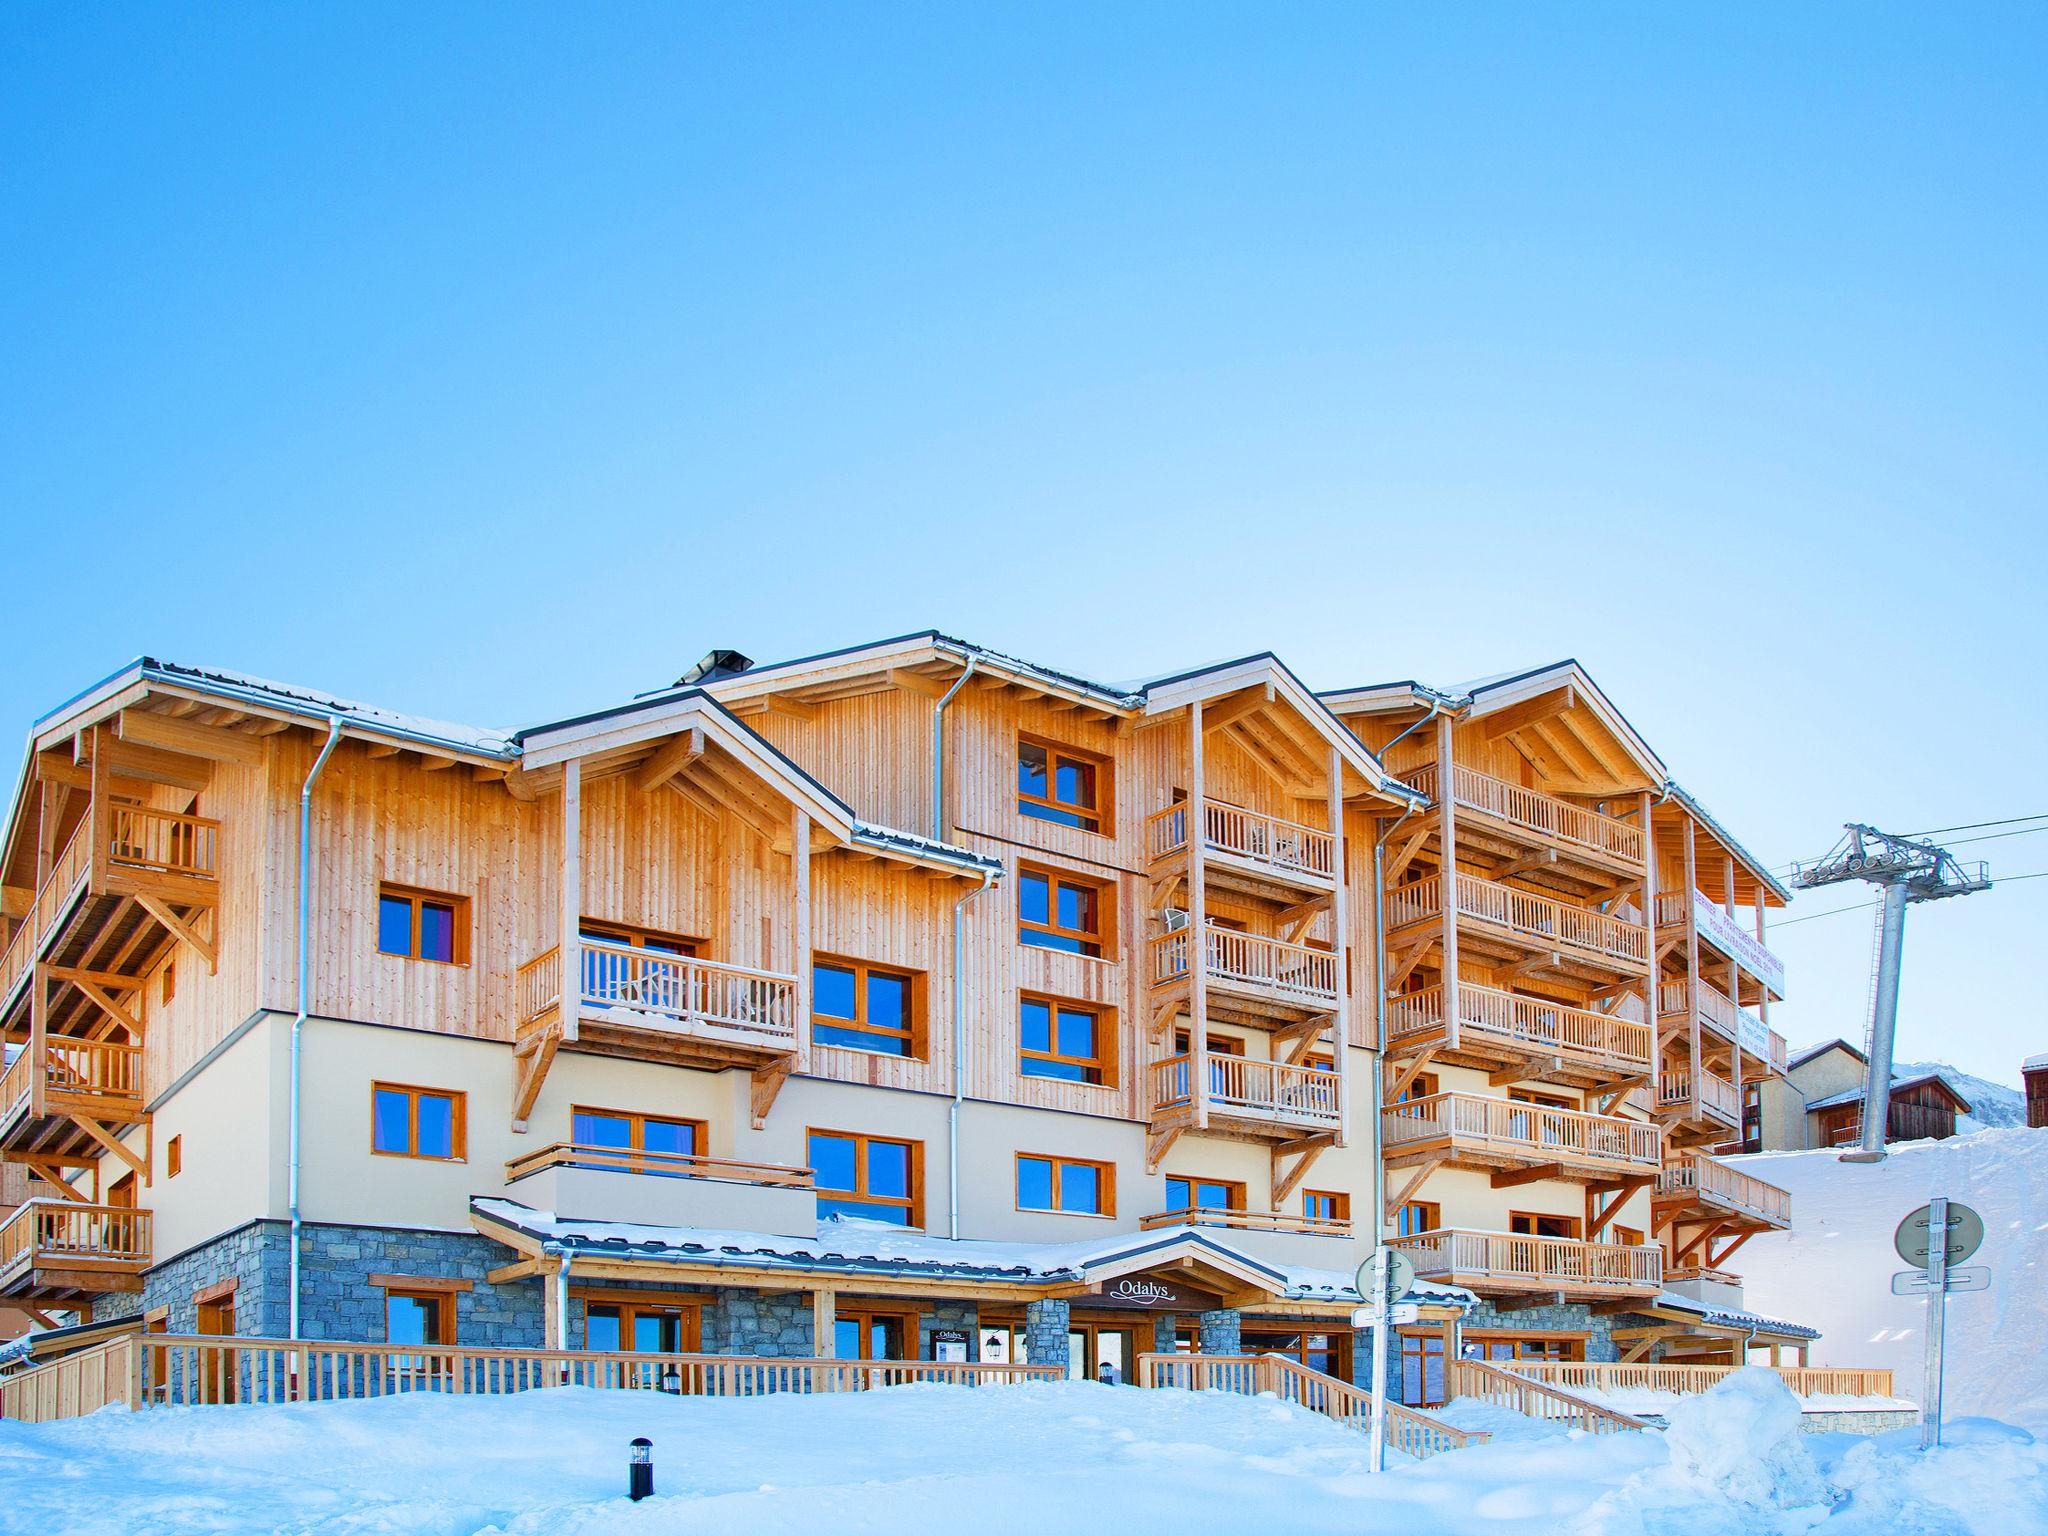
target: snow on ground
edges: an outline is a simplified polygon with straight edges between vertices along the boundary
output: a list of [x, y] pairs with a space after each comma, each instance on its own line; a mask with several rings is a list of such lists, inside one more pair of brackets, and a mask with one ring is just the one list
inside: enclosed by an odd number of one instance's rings
[[1986, 1220], [1984, 1246], [1967, 1263], [1991, 1268], [1993, 1291], [1951, 1295], [1947, 1308], [1946, 1413], [1982, 1415], [2048, 1430], [2048, 1131], [2021, 1127], [1896, 1146], [1880, 1164], [1843, 1163], [1835, 1151], [1760, 1154], [1729, 1159], [1733, 1165], [1790, 1191], [1794, 1229], [1753, 1238], [1730, 1262], [1745, 1280], [1745, 1305], [1758, 1313], [1805, 1322], [1823, 1331], [1811, 1357], [1816, 1364], [1891, 1367], [1899, 1394], [1917, 1400], [1921, 1393], [1925, 1306], [1921, 1298], [1892, 1296], [1891, 1275], [1905, 1268], [1892, 1246], [1897, 1223], [1937, 1193], [1968, 1204]]
[[[1468, 1402], [1450, 1405], [1449, 1417], [1496, 1432], [1495, 1442], [1371, 1476], [1359, 1434], [1276, 1400], [1068, 1383], [977, 1389], [921, 1386], [862, 1393], [727, 1400], [565, 1389], [498, 1398], [421, 1395], [353, 1403], [108, 1412], [55, 1425], [0, 1424], [0, 1536], [164, 1536], [256, 1532], [317, 1536], [829, 1536], [865, 1532], [1038, 1536], [1113, 1531], [1122, 1536], [1303, 1536], [1341, 1532], [1372, 1536], [1804, 1536], [2033, 1536], [2048, 1532], [2048, 1446], [2003, 1426], [1959, 1425], [1951, 1444], [1927, 1459], [1913, 1437], [1799, 1436], [1796, 1406], [1773, 1375], [1752, 1371], [1677, 1407], [1670, 1431], [1587, 1437]], [[622, 1499], [627, 1442], [642, 1433], [654, 1440], [657, 1496], [636, 1506]]]

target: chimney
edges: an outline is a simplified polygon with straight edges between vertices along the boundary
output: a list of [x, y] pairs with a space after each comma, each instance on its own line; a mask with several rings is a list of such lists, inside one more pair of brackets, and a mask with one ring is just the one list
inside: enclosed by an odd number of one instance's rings
[[729, 649], [713, 649], [676, 679], [677, 687], [699, 685], [743, 673], [753, 665], [752, 658], [738, 651]]

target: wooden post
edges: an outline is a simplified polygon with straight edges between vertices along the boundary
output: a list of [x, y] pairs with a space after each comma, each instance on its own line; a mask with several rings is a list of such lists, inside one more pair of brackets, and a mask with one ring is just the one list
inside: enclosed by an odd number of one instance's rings
[[110, 737], [103, 726], [94, 726], [91, 733], [92, 757], [90, 772], [90, 803], [88, 807], [89, 847], [89, 889], [96, 894], [104, 891], [110, 849], [111, 825], [111, 757], [108, 747]]
[[1696, 824], [1689, 809], [1683, 817], [1684, 857], [1684, 913], [1686, 933], [1686, 982], [1687, 1022], [1690, 1058], [1691, 1090], [1695, 1104], [1703, 1102], [1703, 1068], [1698, 989], [1700, 984], [1699, 948], [1695, 908], [1698, 891]]
[[32, 1117], [39, 1120], [46, 1115], [46, 1090], [48, 1074], [48, 1062], [46, 1041], [48, 996], [47, 964], [38, 959], [31, 964], [31, 1026], [27, 1049], [29, 1053], [30, 1111]]
[[1452, 724], [1449, 715], [1439, 715], [1437, 731], [1437, 767], [1436, 784], [1439, 801], [1443, 937], [1440, 993], [1444, 1016], [1446, 1049], [1456, 1049], [1459, 1041], [1460, 1003], [1455, 795]]
[[1334, 890], [1331, 909], [1338, 1001], [1333, 1023], [1333, 1067], [1337, 1077], [1339, 1121], [1336, 1146], [1347, 1145], [1351, 1120], [1347, 1062], [1350, 1043], [1351, 985], [1349, 959], [1350, 947], [1343, 792], [1343, 761], [1339, 749], [1332, 744], [1328, 753], [1328, 804], [1333, 843]]
[[797, 1070], [808, 1071], [810, 1063], [812, 996], [811, 825], [809, 814], [799, 806], [792, 811], [792, 840], [793, 958], [791, 968], [796, 978], [795, 997], [797, 1052]]
[[834, 1290], [821, 1288], [812, 1290], [813, 1353], [817, 1358], [836, 1359], [836, 1294]]
[[1188, 857], [1188, 894], [1187, 969], [1189, 981], [1189, 1092], [1195, 1129], [1205, 1129], [1209, 1122], [1209, 1088], [1207, 1062], [1206, 957], [1207, 953], [1205, 880], [1206, 812], [1204, 796], [1204, 729], [1202, 700], [1196, 699], [1189, 707], [1187, 835]]
[[[1759, 881], [1754, 904], [1755, 936], [1760, 949], [1765, 947], [1766, 909], [1762, 885]], [[1768, 1029], [1770, 999], [1768, 989], [1768, 982], [1759, 976], [1760, 999], [1759, 1004], [1759, 1017]]]
[[1648, 1087], [1653, 1119], [1658, 1100], [1661, 1053], [1658, 1043], [1658, 985], [1660, 977], [1658, 950], [1656, 905], [1659, 895], [1657, 881], [1657, 855], [1652, 823], [1653, 810], [1650, 793], [1646, 790], [1639, 794], [1639, 822], [1644, 842], [1645, 870], [1643, 889], [1647, 950], [1644, 998], [1644, 1014], [1652, 1046]]
[[581, 879], [580, 758], [563, 762], [561, 791], [562, 831], [559, 928], [560, 984], [559, 1018], [561, 1039], [566, 1042], [577, 1041], [582, 991], [580, 951]]

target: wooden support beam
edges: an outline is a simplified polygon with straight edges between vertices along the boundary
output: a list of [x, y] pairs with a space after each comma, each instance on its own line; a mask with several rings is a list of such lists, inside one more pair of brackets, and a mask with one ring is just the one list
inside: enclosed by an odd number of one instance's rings
[[218, 958], [216, 946], [208, 939], [201, 936], [192, 924], [172, 910], [170, 906], [153, 895], [138, 894], [134, 900], [176, 939], [188, 944], [205, 960], [210, 973], [218, 974]]
[[902, 668], [891, 668], [886, 675], [888, 683], [893, 687], [918, 694], [926, 698], [937, 699], [943, 696], [950, 686], [949, 680]]
[[1147, 1141], [1146, 1164], [1148, 1173], [1156, 1174], [1174, 1145], [1183, 1133], [1184, 1127], [1177, 1125], [1148, 1131]]
[[1561, 1058], [1554, 1056], [1535, 1056], [1489, 1071], [1487, 1081], [1492, 1086], [1503, 1086], [1517, 1082], [1537, 1079], [1557, 1073], [1561, 1067]]
[[1600, 1235], [1612, 1222], [1626, 1202], [1654, 1181], [1649, 1175], [1621, 1180], [1613, 1187], [1611, 1198], [1603, 1205], [1598, 1205], [1588, 1225], [1587, 1240], [1598, 1241]]
[[512, 1263], [489, 1270], [485, 1277], [486, 1283], [494, 1285], [510, 1283], [543, 1275], [544, 1270], [540, 1260], [533, 1258], [524, 1258]]
[[1509, 1188], [1559, 1178], [1563, 1172], [1562, 1165], [1557, 1163], [1549, 1163], [1511, 1170], [1495, 1171], [1491, 1176], [1491, 1187], [1495, 1189]]
[[96, 1121], [76, 1114], [69, 1114], [66, 1118], [126, 1165], [147, 1184], [151, 1183], [150, 1171], [146, 1159], [131, 1150]]
[[636, 786], [643, 791], [650, 791], [665, 783], [703, 756], [705, 745], [704, 733], [700, 727], [679, 734], [657, 749], [646, 761], [636, 778]]
[[[92, 1203], [88, 1196], [75, 1189], [68, 1180], [66, 1167], [55, 1159], [32, 1153], [16, 1153], [9, 1156], [8, 1161], [27, 1167], [51, 1186], [61, 1197], [80, 1203]], [[82, 1163], [75, 1166], [83, 1167], [89, 1164]]]
[[818, 1358], [836, 1358], [836, 1290], [821, 1287], [811, 1291], [813, 1336], [813, 1354]]
[[1419, 826], [1384, 865], [1383, 874], [1383, 884], [1388, 887], [1395, 886], [1425, 845], [1433, 830], [1432, 826], [1426, 821]]
[[1437, 944], [1437, 933], [1426, 931], [1404, 945], [1397, 947], [1390, 956], [1386, 990], [1390, 997], [1398, 993], [1401, 986]]
[[1225, 729], [1255, 712], [1263, 709], [1273, 702], [1274, 692], [1271, 683], [1252, 686], [1204, 704], [1201, 713], [1204, 729], [1210, 731]]
[[561, 1010], [558, 1004], [556, 1022], [542, 1031], [531, 1047], [515, 1056], [515, 1082], [511, 1108], [511, 1129], [516, 1133], [525, 1133], [534, 1108], [561, 1042]]
[[1396, 1103], [1436, 1054], [1437, 1048], [1432, 1047], [1420, 1053], [1401, 1068], [1392, 1084], [1385, 1087], [1387, 1105]]
[[[1300, 1185], [1322, 1152], [1336, 1144], [1336, 1133], [1324, 1133], [1275, 1146], [1270, 1155], [1271, 1189], [1271, 1208], [1277, 1212]], [[1283, 1169], [1283, 1163], [1291, 1155], [1295, 1160], [1291, 1167]]]
[[121, 741], [132, 746], [159, 748], [193, 758], [250, 765], [262, 764], [266, 750], [261, 741], [239, 732], [203, 726], [157, 713], [131, 709], [122, 711], [117, 724]]
[[1483, 717], [1478, 723], [1479, 735], [1483, 741], [1490, 743], [1530, 725], [1549, 719], [1574, 707], [1577, 701], [1572, 686], [1566, 685]]
[[1414, 1196], [1431, 1174], [1447, 1160], [1447, 1154], [1437, 1153], [1415, 1165], [1407, 1181], [1398, 1190], [1388, 1195], [1382, 1218], [1387, 1226], [1394, 1226], [1399, 1212]]
[[116, 981], [125, 991], [140, 992], [136, 979], [124, 977], [110, 977], [97, 973], [52, 966], [45, 969], [48, 977], [71, 984], [125, 1030], [133, 1042], [140, 1043], [145, 1035], [141, 1018], [114, 997], [107, 983]]
[[756, 1067], [751, 1073], [750, 1105], [752, 1125], [755, 1130], [762, 1130], [774, 1103], [791, 1072], [793, 1064], [785, 1059]]

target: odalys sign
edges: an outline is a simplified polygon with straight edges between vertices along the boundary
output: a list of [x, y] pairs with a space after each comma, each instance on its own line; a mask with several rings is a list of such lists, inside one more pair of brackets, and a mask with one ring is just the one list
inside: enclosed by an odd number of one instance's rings
[[1197, 1291], [1174, 1282], [1151, 1276], [1140, 1275], [1120, 1277], [1104, 1283], [1086, 1301], [1076, 1298], [1076, 1305], [1100, 1307], [1182, 1311], [1200, 1311], [1214, 1308], [1217, 1298], [1210, 1293]]

